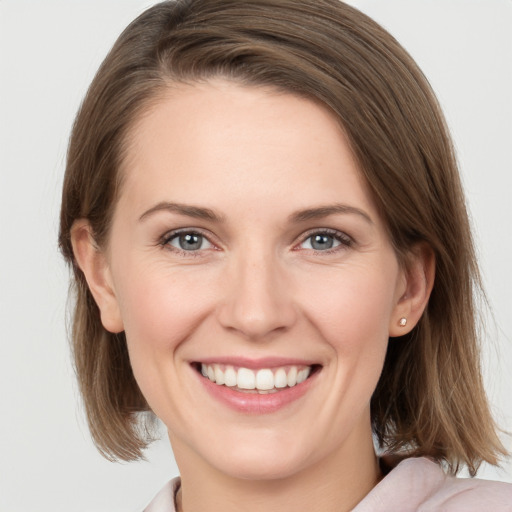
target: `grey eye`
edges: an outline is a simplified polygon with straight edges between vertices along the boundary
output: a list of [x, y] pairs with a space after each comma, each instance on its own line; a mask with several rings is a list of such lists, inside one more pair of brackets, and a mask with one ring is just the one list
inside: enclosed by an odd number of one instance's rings
[[317, 233], [312, 235], [305, 239], [302, 245], [303, 249], [312, 249], [317, 251], [321, 251], [328, 250], [335, 247], [339, 246], [342, 242], [335, 236], [328, 233]]
[[174, 236], [169, 242], [170, 245], [178, 249], [185, 251], [197, 251], [203, 249], [207, 249], [212, 247], [211, 243], [202, 235], [198, 233], [192, 232], [183, 232], [185, 233], [180, 233]]

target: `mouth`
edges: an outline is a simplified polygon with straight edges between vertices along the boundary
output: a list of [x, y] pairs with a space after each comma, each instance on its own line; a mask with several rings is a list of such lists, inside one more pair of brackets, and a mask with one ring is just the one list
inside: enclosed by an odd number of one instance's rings
[[321, 366], [317, 364], [309, 365], [288, 365], [276, 367], [254, 369], [227, 364], [194, 362], [192, 366], [202, 377], [219, 386], [224, 387], [239, 393], [264, 395], [279, 393], [299, 386], [321, 370]]

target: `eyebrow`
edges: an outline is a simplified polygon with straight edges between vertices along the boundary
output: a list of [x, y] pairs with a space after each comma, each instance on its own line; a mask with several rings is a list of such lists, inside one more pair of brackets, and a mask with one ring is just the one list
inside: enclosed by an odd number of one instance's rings
[[365, 211], [355, 207], [343, 204], [335, 204], [333, 205], [327, 205], [298, 211], [290, 215], [289, 220], [290, 222], [295, 223], [324, 218], [331, 215], [338, 214], [355, 214], [365, 219], [368, 223], [373, 225], [374, 223], [370, 216]]
[[172, 202], [161, 202], [144, 212], [139, 218], [139, 222], [157, 212], [166, 211], [200, 219], [203, 219], [219, 223], [224, 222], [224, 217], [216, 214], [212, 209]]
[[[340, 214], [355, 214], [361, 217], [369, 223], [373, 225], [373, 221], [369, 215], [364, 211], [355, 207], [343, 204], [334, 204], [300, 210], [291, 214], [288, 219], [290, 223], [298, 223], [327, 217], [331, 215]], [[202, 219], [218, 223], [224, 222], [224, 217], [216, 213], [212, 210], [208, 208], [178, 203], [164, 201], [157, 204], [146, 211], [139, 217], [139, 221], [142, 221], [149, 216], [161, 211], [165, 211], [179, 214], [195, 218]]]

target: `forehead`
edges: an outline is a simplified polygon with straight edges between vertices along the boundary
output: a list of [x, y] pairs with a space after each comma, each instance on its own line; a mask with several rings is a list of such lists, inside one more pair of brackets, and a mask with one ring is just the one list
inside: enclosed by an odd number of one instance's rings
[[[321, 202], [357, 201], [367, 208], [373, 209], [367, 189], [358, 169], [346, 137], [336, 117], [326, 108], [311, 100], [267, 88], [240, 85], [222, 80], [190, 85], [174, 84], [134, 124], [129, 134], [126, 157], [121, 169], [124, 183], [122, 197], [127, 196], [131, 204], [152, 202], [160, 195], [162, 200], [193, 198], [204, 203], [230, 199], [242, 201], [255, 197], [262, 205], [274, 202], [284, 203], [283, 191], [293, 193], [298, 201]], [[167, 195], [183, 197], [163, 197]]]

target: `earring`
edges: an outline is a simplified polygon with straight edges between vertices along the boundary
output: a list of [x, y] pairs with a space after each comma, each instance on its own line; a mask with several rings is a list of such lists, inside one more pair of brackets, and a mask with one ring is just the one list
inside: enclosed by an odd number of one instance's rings
[[400, 318], [399, 322], [399, 326], [401, 327], [405, 327], [407, 324], [407, 319], [405, 317], [401, 317], [403, 318]]

